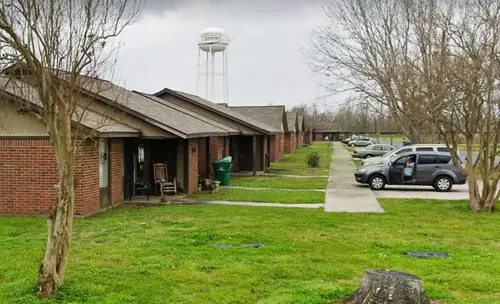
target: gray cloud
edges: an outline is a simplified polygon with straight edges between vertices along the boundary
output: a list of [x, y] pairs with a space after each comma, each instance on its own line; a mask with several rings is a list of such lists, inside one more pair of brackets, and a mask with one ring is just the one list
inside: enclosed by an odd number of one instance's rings
[[234, 38], [229, 47], [229, 65], [230, 105], [252, 105], [283, 104], [289, 106], [312, 101], [318, 96], [322, 95], [314, 81], [300, 50], [307, 42], [310, 31], [320, 22], [322, 15], [320, 0], [302, 1], [266, 1], [262, 0], [248, 1], [218, 1], [172, 0], [174, 1], [147, 0], [146, 9], [140, 21], [126, 30], [123, 39], [125, 45], [120, 51], [116, 70], [117, 80], [125, 83], [130, 88], [146, 92], [155, 92], [166, 87], [196, 94], [197, 62], [198, 51], [197, 42], [199, 33], [202, 29], [214, 26], [223, 28]]
[[321, 4], [323, 0], [255, 0], [251, 1], [245, 0], [145, 0], [145, 10], [152, 13], [159, 14], [170, 11], [175, 11], [184, 8], [199, 5], [218, 9], [237, 8], [243, 12], [254, 13], [254, 12], [265, 13], [273, 13], [291, 10], [298, 10], [308, 6]]

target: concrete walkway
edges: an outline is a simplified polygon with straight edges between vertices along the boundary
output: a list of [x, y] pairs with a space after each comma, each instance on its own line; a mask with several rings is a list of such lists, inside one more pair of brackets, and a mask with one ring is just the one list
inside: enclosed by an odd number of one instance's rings
[[366, 187], [359, 187], [354, 179], [354, 173], [356, 169], [353, 163], [350, 154], [340, 142], [334, 142], [333, 160], [331, 161], [330, 174], [324, 207], [324, 211], [327, 212], [380, 213], [384, 212], [383, 208], [381, 207], [372, 191]]
[[232, 189], [252, 190], [257, 191], [267, 190], [276, 191], [281, 191], [300, 192], [326, 192], [326, 189], [299, 189], [279, 188], [272, 188], [256, 187], [252, 187], [234, 186], [221, 186], [221, 188]]
[[266, 207], [292, 208], [318, 209], [323, 208], [323, 204], [293, 204], [273, 203], [251, 202], [226, 201], [212, 201], [181, 199], [172, 203], [189, 204], [208, 204], [219, 205], [242, 206]]

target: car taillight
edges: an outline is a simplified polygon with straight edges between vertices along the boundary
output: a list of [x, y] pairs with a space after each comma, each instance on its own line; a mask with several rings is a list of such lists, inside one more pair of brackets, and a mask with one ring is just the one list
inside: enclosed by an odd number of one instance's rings
[[355, 150], [354, 149], [353, 154], [357, 154], [357, 151]]

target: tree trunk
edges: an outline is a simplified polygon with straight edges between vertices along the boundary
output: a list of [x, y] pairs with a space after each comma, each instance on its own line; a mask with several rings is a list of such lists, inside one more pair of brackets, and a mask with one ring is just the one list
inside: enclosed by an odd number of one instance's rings
[[[57, 121], [52, 124], [53, 128], [49, 127], [49, 134], [57, 134], [57, 136], [50, 136], [53, 144], [59, 175], [58, 194], [55, 204], [51, 210], [47, 221], [48, 227], [48, 235], [44, 258], [41, 263], [39, 274], [38, 295], [43, 298], [48, 298], [52, 297], [54, 292], [62, 285], [64, 281], [68, 255], [71, 241], [73, 217], [75, 192], [74, 188], [75, 158], [74, 154], [70, 120], [68, 118], [65, 122]], [[63, 125], [63, 127], [56, 130], [54, 128]]]
[[426, 296], [422, 281], [417, 277], [413, 275], [399, 272], [386, 271], [380, 270], [366, 270], [364, 279], [361, 285], [351, 297], [340, 303], [349, 304], [363, 304], [367, 303], [374, 304], [384, 304], [388, 303], [395, 304], [429, 304], [430, 302]]

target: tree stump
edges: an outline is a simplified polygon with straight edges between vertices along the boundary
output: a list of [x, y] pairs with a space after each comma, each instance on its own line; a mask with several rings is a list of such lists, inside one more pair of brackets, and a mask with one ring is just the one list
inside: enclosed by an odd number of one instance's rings
[[426, 296], [422, 280], [414, 275], [400, 272], [377, 270], [366, 270], [364, 279], [360, 287], [355, 291], [353, 295], [343, 302], [346, 304], [429, 304], [430, 302]]

